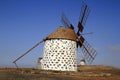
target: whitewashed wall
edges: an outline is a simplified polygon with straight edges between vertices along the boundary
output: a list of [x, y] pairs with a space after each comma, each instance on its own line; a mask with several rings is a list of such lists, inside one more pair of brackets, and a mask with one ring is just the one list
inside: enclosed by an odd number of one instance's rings
[[49, 40], [46, 40], [44, 46], [44, 53], [42, 61], [42, 69], [47, 70], [51, 70], [66, 71], [77, 71], [77, 51], [76, 42], [71, 40], [59, 39], [53, 39]]
[[37, 68], [40, 69], [42, 69], [42, 58], [38, 58], [37, 64]]

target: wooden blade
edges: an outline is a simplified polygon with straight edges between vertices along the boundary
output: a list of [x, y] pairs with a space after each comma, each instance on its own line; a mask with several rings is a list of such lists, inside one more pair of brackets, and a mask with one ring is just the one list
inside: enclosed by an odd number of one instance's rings
[[73, 26], [65, 15], [66, 14], [62, 14], [61, 19], [62, 23], [63, 21], [64, 26], [69, 28], [74, 29], [74, 26]]
[[87, 6], [85, 3], [82, 8], [81, 15], [80, 23], [83, 24], [85, 16], [86, 16]]
[[84, 39], [82, 35], [79, 39], [79, 45], [81, 48], [83, 44], [85, 39]]
[[[17, 61], [21, 58], [27, 54], [36, 47], [44, 41], [45, 40], [43, 40], [39, 42], [31, 48], [24, 53], [19, 57], [12, 62], [16, 64], [16, 60]], [[18, 67], [18, 66], [17, 65], [17, 67]]]
[[82, 24], [79, 22], [78, 23], [78, 28], [77, 35], [80, 36], [80, 32], [82, 32], [84, 28]]
[[[95, 49], [91, 47], [91, 45], [87, 41], [85, 41], [85, 39], [82, 37], [81, 39], [79, 39], [80, 43], [82, 44], [82, 46], [81, 45], [79, 45], [82, 51], [85, 58], [88, 63], [91, 64], [93, 61], [96, 55], [97, 55], [97, 53]], [[83, 39], [84, 39], [84, 42], [83, 42]], [[83, 39], [82, 39], [83, 38]]]
[[80, 32], [82, 32], [84, 28], [84, 26], [88, 17], [90, 10], [86, 3], [84, 2], [83, 2], [80, 15], [80, 18], [78, 22], [78, 29], [77, 33], [79, 37]]
[[84, 1], [82, 4], [80, 16], [79, 22], [83, 25], [84, 25], [86, 21], [89, 14], [90, 10], [88, 6]]

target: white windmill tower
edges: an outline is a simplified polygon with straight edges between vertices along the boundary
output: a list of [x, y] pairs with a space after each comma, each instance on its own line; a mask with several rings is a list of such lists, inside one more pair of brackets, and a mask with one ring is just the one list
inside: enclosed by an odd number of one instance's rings
[[43, 53], [44, 51], [43, 58], [39, 58], [38, 61], [38, 68], [44, 70], [49, 70], [66, 71], [77, 71], [77, 48], [80, 47], [82, 52], [83, 52], [86, 63], [87, 62], [91, 64], [94, 59], [96, 55], [97, 54], [95, 49], [91, 47], [88, 43], [84, 38], [82, 34], [84, 27], [83, 27], [86, 21], [89, 12], [89, 8], [88, 7], [84, 2], [82, 8], [81, 12], [80, 19], [78, 23], [78, 28], [77, 32], [75, 31], [73, 26], [66, 17], [65, 15], [62, 15], [62, 20], [66, 27], [60, 27], [52, 33], [46, 37], [46, 38], [39, 42], [34, 46], [27, 51], [22, 55], [12, 62], [15, 63], [16, 67], [18, 67], [16, 63], [16, 61], [17, 61], [32, 50], [36, 47], [41, 43], [44, 42], [44, 48]]
[[44, 48], [44, 53], [42, 61], [42, 69], [47, 70], [53, 70], [68, 71], [77, 71], [77, 45], [76, 47], [77, 43], [76, 42], [77, 36], [74, 30], [69, 28], [61, 27], [60, 27], [47, 37], [45, 41]]

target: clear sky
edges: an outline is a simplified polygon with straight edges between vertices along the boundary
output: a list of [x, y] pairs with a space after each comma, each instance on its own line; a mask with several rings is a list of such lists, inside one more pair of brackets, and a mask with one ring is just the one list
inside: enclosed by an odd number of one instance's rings
[[[14, 60], [35, 44], [47, 36], [57, 28], [61, 25], [63, 25], [61, 21], [61, 15], [63, 11], [69, 19], [72, 24], [74, 25], [76, 30], [77, 30], [77, 25], [79, 18], [81, 7], [81, 0], [0, 0], [0, 67], [15, 67], [13, 63], [11, 62]], [[88, 18], [84, 29], [84, 33], [89, 32], [93, 32], [93, 34], [91, 35], [84, 35], [85, 39], [97, 50], [98, 54], [96, 58], [93, 63], [93, 64], [102, 65], [108, 65], [118, 67], [120, 67], [120, 15], [120, 0], [86, 0], [86, 1], [89, 6], [91, 10], [90, 14]], [[19, 60], [17, 63], [19, 67], [36, 67], [37, 65], [37, 61], [38, 57], [42, 57], [43, 53], [43, 47], [44, 43], [40, 45], [28, 54]]]

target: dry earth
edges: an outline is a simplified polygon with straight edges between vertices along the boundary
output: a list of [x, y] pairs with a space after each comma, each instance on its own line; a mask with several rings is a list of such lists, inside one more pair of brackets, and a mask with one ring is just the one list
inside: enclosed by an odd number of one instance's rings
[[120, 80], [120, 69], [118, 68], [116, 68], [108, 66], [103, 66], [97, 65], [99, 66], [78, 66], [78, 72], [68, 72], [52, 71], [45, 71], [29, 68], [18, 68], [20, 69], [12, 68], [0, 68], [0, 80]]

